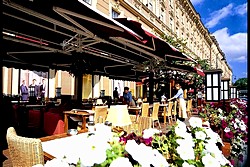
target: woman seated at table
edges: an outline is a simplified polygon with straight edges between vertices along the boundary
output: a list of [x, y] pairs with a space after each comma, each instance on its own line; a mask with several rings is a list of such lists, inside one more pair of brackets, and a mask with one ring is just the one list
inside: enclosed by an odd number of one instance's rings
[[136, 106], [134, 99], [133, 101], [131, 90], [130, 92], [128, 87], [124, 87], [123, 98], [124, 103], [128, 105], [129, 106]]

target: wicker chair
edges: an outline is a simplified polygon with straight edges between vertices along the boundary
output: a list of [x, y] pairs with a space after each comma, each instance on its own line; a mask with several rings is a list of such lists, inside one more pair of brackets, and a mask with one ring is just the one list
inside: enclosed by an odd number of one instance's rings
[[142, 111], [141, 116], [146, 116], [144, 117], [149, 116], [149, 103], [143, 103], [142, 106]]
[[[154, 121], [158, 122], [160, 129], [161, 127], [158, 116], [160, 103], [158, 102], [154, 102], [153, 105], [153, 111], [151, 116], [153, 123]], [[154, 127], [154, 122], [153, 124], [153, 129]]]
[[187, 102], [187, 106], [186, 110], [188, 118], [190, 118], [192, 115], [192, 99], [189, 99]]
[[142, 116], [138, 117], [138, 133], [141, 134], [142, 134], [143, 130], [146, 129], [151, 128], [153, 123], [152, 121], [152, 117], [147, 117]]
[[109, 109], [105, 106], [96, 106], [95, 109], [94, 120], [95, 124], [98, 123], [99, 120], [98, 120], [101, 116], [103, 120], [103, 123], [106, 119], [108, 111], [106, 110]]
[[136, 121], [136, 115], [130, 115], [130, 117], [132, 124], [130, 125], [122, 126], [122, 127], [124, 130], [125, 131], [129, 134], [130, 133], [134, 131], [135, 129], [134, 130], [136, 123], [137, 119]]
[[13, 127], [9, 127], [7, 131], [7, 135], [6, 136], [9, 150], [10, 156], [10, 158], [12, 162], [13, 167], [32, 167], [33, 165], [40, 164], [44, 165], [44, 155], [42, 147], [41, 140], [39, 139], [23, 137], [17, 135], [15, 130]]

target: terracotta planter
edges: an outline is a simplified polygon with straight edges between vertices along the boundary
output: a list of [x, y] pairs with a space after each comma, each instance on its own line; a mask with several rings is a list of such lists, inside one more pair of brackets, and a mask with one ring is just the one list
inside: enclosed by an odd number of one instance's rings
[[230, 155], [231, 149], [231, 144], [228, 142], [223, 142], [224, 146], [222, 146], [222, 152], [225, 157], [228, 157]]

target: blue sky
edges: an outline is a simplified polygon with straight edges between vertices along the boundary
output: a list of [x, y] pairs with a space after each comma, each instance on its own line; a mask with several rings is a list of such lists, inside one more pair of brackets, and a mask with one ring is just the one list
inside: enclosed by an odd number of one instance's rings
[[233, 75], [236, 76], [236, 80], [240, 78], [244, 78], [247, 77], [247, 0], [191, 0], [194, 7], [199, 14], [204, 25], [209, 31], [213, 35], [215, 36], [220, 46], [221, 50], [225, 53], [227, 62], [233, 71]]

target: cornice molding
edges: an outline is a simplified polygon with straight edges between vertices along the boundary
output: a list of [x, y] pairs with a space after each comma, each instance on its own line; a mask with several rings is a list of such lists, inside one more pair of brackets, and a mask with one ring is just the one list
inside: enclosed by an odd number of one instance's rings
[[[158, 27], [153, 23], [152, 24], [152, 19], [156, 19], [158, 17], [154, 14], [141, 2], [140, 1], [136, 0], [134, 1], [138, 1], [140, 3], [141, 3], [141, 8], [142, 8], [148, 12], [149, 12], [151, 17], [148, 19], [140, 13], [124, 0], [120, 0], [120, 5], [124, 7], [124, 8], [130, 12], [136, 17], [138, 18], [139, 17], [141, 21], [142, 22], [148, 26], [152, 28], [152, 30], [154, 30], [157, 34], [162, 35], [160, 34], [165, 34], [165, 32], [164, 32]], [[170, 32], [170, 28], [166, 25], [163, 22], [160, 24], [164, 24], [164, 27], [165, 25], [167, 31]]]

